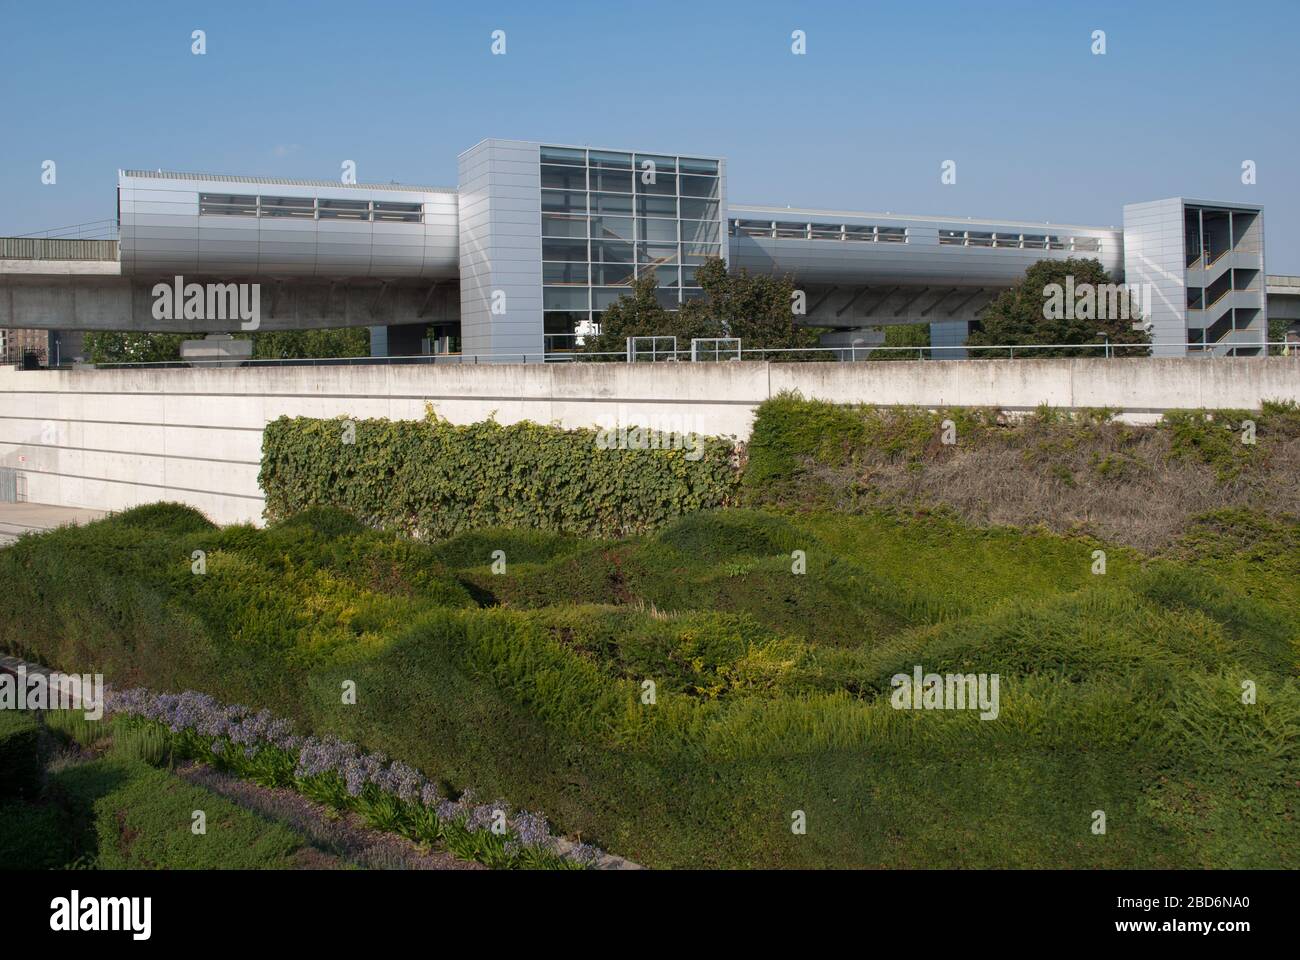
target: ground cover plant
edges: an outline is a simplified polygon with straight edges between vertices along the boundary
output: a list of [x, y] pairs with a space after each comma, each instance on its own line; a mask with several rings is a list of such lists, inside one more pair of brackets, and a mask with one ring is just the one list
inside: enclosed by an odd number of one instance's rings
[[1149, 552], [1167, 549], [1184, 537], [1198, 516], [1224, 509], [1293, 514], [1300, 499], [1300, 408], [1293, 402], [1264, 402], [1261, 410], [1169, 411], [1154, 426], [1119, 423], [1111, 410], [1064, 411], [1046, 406], [1021, 416], [974, 408], [923, 409], [835, 405], [784, 393], [760, 406], [749, 443], [741, 497], [748, 505], [821, 507], [843, 513], [885, 508], [912, 513], [943, 511], [970, 524], [1024, 527], [1041, 525], [1062, 533], [1082, 533]]
[[[1145, 554], [1081, 535], [973, 527], [953, 517], [785, 504], [684, 515], [640, 536], [598, 541], [548, 531], [480, 529], [429, 543], [371, 530], [335, 510], [315, 509], [266, 528], [216, 528], [191, 509], [164, 504], [29, 538], [0, 553], [0, 647], [63, 669], [102, 670], [116, 686], [198, 692], [288, 718], [302, 734], [351, 741], [419, 770], [448, 799], [469, 787], [548, 814], [558, 831], [651, 866], [1292, 867], [1300, 864], [1296, 819], [1300, 732], [1294, 518], [1225, 511], [1197, 522], [1169, 550]], [[924, 671], [1000, 674], [1001, 707], [995, 720], [969, 710], [901, 711], [891, 704], [893, 676]], [[1106, 550], [1106, 573], [1095, 573], [1095, 551]], [[1095, 812], [1105, 812], [1106, 833], [1094, 833]]]
[[[27, 734], [22, 743], [24, 790], [0, 800], [0, 869], [290, 869], [320, 863], [302, 836], [280, 824], [263, 819], [210, 792], [191, 785], [159, 765], [163, 758], [162, 738], [142, 728], [110, 730], [108, 723], [84, 720], [83, 714], [37, 713], [0, 712], [0, 727], [20, 728]], [[203, 813], [202, 833], [193, 832], [195, 810]], [[12, 768], [5, 766], [0, 781], [13, 784]]]

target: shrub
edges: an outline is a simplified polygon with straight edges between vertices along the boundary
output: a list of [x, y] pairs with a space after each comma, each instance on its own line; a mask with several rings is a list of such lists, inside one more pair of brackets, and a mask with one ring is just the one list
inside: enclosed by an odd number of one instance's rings
[[18, 798], [35, 796], [41, 787], [42, 771], [39, 737], [40, 729], [35, 715], [30, 711], [0, 710], [0, 798]]
[[485, 527], [534, 527], [549, 531], [610, 536], [652, 528], [677, 515], [730, 503], [737, 483], [732, 442], [718, 437], [698, 437], [700, 457], [682, 449], [600, 449], [596, 430], [565, 430], [524, 422], [504, 427], [492, 421], [457, 427], [431, 414], [423, 421], [278, 419], [265, 428], [260, 482], [267, 495], [267, 517], [277, 521], [313, 505], [341, 507], [367, 526], [390, 528], [419, 537], [442, 537]]

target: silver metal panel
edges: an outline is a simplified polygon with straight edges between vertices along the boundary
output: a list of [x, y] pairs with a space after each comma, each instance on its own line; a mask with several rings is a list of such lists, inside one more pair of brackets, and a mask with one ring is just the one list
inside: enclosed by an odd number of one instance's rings
[[[203, 276], [254, 276], [393, 279], [414, 278], [444, 279], [457, 275], [458, 207], [455, 189], [376, 184], [350, 185], [321, 181], [125, 171], [119, 173], [122, 267], [124, 275], [167, 274], [182, 270]], [[199, 214], [200, 193], [423, 204], [423, 213], [418, 222], [359, 221], [288, 217]]]

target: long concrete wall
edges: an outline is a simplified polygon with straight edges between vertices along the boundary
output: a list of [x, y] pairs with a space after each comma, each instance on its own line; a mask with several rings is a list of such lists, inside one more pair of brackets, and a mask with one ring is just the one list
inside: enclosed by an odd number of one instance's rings
[[0, 368], [0, 466], [15, 468], [24, 476], [28, 501], [111, 511], [163, 499], [188, 502], [219, 522], [259, 522], [264, 504], [257, 480], [264, 424], [282, 415], [421, 418], [427, 403], [451, 422], [468, 423], [492, 417], [505, 424], [525, 419], [569, 427], [631, 425], [748, 437], [755, 407], [784, 389], [840, 403], [988, 406], [1023, 412], [1044, 403], [1065, 408], [1112, 407], [1140, 417], [1172, 408], [1256, 408], [1266, 399], [1300, 400], [1300, 357], [1260, 359], [1044, 360], [933, 362], [639, 364], [415, 365], [34, 371]]

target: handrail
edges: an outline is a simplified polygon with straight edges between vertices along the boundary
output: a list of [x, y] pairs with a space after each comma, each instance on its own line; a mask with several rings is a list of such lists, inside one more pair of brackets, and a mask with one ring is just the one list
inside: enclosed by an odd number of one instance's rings
[[[82, 237], [83, 232], [99, 233], [103, 232], [114, 234], [118, 233], [118, 221], [114, 218], [103, 219], [62, 227], [58, 227], [16, 236], [16, 238], [61, 239], [113, 239], [113, 237]], [[60, 236], [76, 230], [77, 236], [73, 237]]]

